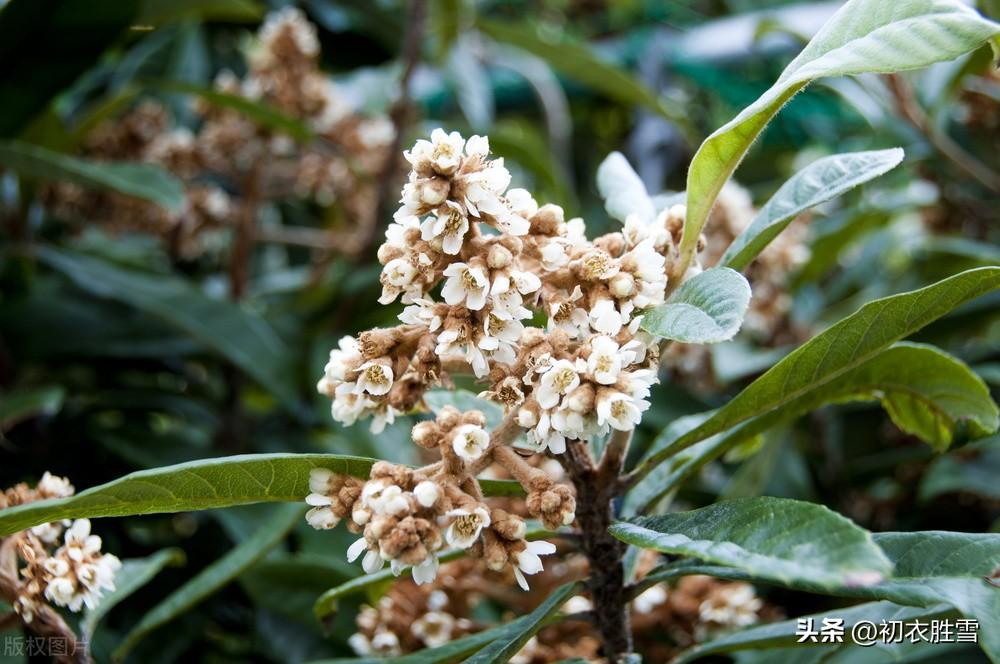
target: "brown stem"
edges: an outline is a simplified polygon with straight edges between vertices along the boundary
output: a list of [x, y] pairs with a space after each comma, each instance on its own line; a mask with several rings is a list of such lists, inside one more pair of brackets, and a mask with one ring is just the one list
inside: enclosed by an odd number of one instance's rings
[[920, 105], [907, 82], [898, 74], [890, 74], [885, 77], [886, 84], [892, 96], [897, 112], [916, 129], [922, 133], [928, 142], [946, 158], [986, 187], [995, 192], [1000, 192], [1000, 176], [986, 165], [964, 149], [948, 135], [938, 131], [933, 125]]
[[581, 532], [580, 549], [588, 557], [590, 572], [587, 582], [594, 605], [593, 622], [601, 638], [605, 656], [609, 662], [616, 662], [632, 651], [633, 647], [628, 607], [629, 597], [625, 581], [623, 557], [627, 546], [609, 534], [608, 529], [614, 521], [613, 502], [620, 491], [618, 476], [630, 435], [613, 435], [608, 450], [599, 466], [594, 466], [583, 441], [571, 441], [566, 456], [566, 469], [576, 489], [577, 521]]

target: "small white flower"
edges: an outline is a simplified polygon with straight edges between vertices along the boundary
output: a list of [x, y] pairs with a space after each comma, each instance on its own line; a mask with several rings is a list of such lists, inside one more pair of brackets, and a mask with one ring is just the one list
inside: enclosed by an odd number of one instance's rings
[[52, 475], [50, 472], [46, 471], [41, 478], [36, 486], [36, 490], [41, 494], [47, 498], [58, 498], [72, 496], [75, 490], [73, 486], [67, 478]]
[[437, 216], [426, 219], [421, 225], [421, 237], [426, 241], [430, 241], [437, 237], [441, 238], [443, 252], [452, 255], [458, 254], [461, 249], [464, 238], [470, 227], [468, 218], [464, 210], [454, 202], [449, 200], [439, 210]]
[[412, 578], [417, 585], [421, 585], [427, 583], [432, 583], [436, 578], [439, 565], [438, 557], [432, 553], [420, 563], [412, 567]]
[[339, 519], [329, 507], [318, 506], [309, 510], [306, 515], [306, 519], [310, 526], [318, 530], [326, 530], [334, 528], [339, 523]]
[[468, 309], [475, 311], [480, 310], [484, 307], [489, 289], [489, 280], [481, 268], [473, 267], [461, 262], [450, 264], [445, 270], [443, 275], [447, 278], [442, 290], [442, 295], [446, 303], [450, 305], [458, 305], [464, 302]]
[[573, 363], [567, 360], [557, 360], [542, 375], [535, 394], [539, 406], [546, 409], [555, 407], [562, 396], [569, 393], [580, 384], [580, 378]]
[[467, 462], [472, 462], [480, 458], [489, 447], [489, 435], [482, 427], [472, 424], [465, 424], [456, 428], [452, 440], [452, 448], [458, 456]]
[[619, 431], [630, 431], [640, 422], [642, 411], [648, 408], [648, 403], [641, 401], [637, 403], [632, 397], [620, 392], [609, 391], [598, 397], [596, 409], [598, 422], [602, 426], [606, 424]]
[[471, 510], [460, 508], [448, 511], [446, 515], [452, 518], [451, 522], [446, 531], [445, 538], [450, 546], [464, 549], [470, 547], [478, 538], [483, 528], [490, 526], [491, 520], [488, 512], [484, 507], [478, 506]]
[[431, 611], [418, 618], [411, 626], [412, 634], [422, 641], [427, 647], [432, 648], [440, 646], [450, 641], [455, 625], [455, 618], [447, 613], [436, 611]]
[[609, 299], [602, 299], [595, 304], [591, 309], [589, 315], [591, 327], [599, 332], [612, 336], [618, 335], [624, 323], [621, 315], [615, 307], [615, 303]]
[[330, 351], [329, 360], [324, 369], [325, 377], [332, 382], [343, 382], [347, 380], [347, 375], [351, 372], [360, 364], [362, 357], [357, 340], [350, 336], [343, 336], [338, 343], [338, 348]]
[[540, 556], [553, 554], [557, 550], [553, 544], [543, 541], [526, 542], [526, 548], [515, 555], [514, 573], [518, 583], [523, 590], [527, 591], [529, 587], [525, 575], [533, 575], [543, 570], [543, 565]]
[[398, 637], [395, 633], [387, 630], [377, 631], [371, 640], [371, 646], [373, 653], [383, 657], [401, 655], [401, 650]]
[[393, 372], [390, 366], [370, 359], [359, 367], [359, 374], [356, 383], [355, 391], [358, 393], [365, 392], [374, 396], [378, 396], [386, 394], [391, 389], [393, 381]]
[[347, 558], [348, 562], [354, 562], [364, 551], [365, 555], [362, 561], [362, 567], [366, 573], [372, 574], [382, 569], [384, 565], [384, 561], [379, 553], [368, 548], [367, 540], [363, 537], [353, 543], [347, 550]]
[[598, 383], [606, 385], [614, 384], [617, 380], [623, 364], [631, 364], [632, 354], [623, 352], [614, 340], [606, 336], [597, 336], [590, 340], [591, 352], [587, 362], [588, 371]]
[[384, 514], [392, 516], [396, 516], [408, 512], [410, 508], [410, 504], [401, 488], [395, 485], [389, 485], [379, 492], [377, 496], [370, 499], [369, 504], [371, 509], [374, 514]]
[[566, 600], [560, 611], [567, 614], [582, 613], [593, 610], [593, 602], [588, 598], [581, 595], [576, 595]]
[[653, 585], [644, 591], [633, 600], [633, 608], [637, 613], [644, 614], [650, 613], [658, 606], [664, 603], [667, 599], [667, 593], [662, 585]]
[[431, 507], [436, 503], [440, 496], [441, 492], [437, 483], [429, 480], [425, 480], [417, 484], [413, 491], [417, 501], [422, 507]]

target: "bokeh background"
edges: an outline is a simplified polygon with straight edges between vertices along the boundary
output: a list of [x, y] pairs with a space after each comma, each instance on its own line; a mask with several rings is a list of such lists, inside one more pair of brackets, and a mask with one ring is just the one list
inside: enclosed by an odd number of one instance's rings
[[[363, 424], [344, 429], [330, 419], [329, 400], [314, 392], [329, 350], [342, 335], [393, 323], [402, 305], [381, 306], [377, 250], [406, 172], [400, 152], [436, 127], [487, 135], [519, 185], [585, 219], [591, 235], [612, 227], [595, 190], [594, 172], [609, 151], [623, 151], [653, 193], [682, 191], [688, 161], [702, 139], [762, 93], [840, 3], [724, 0], [523, 2], [308, 0], [295, 4], [248, 0], [11, 0], [0, 12], [0, 488], [46, 472], [69, 476], [79, 491], [139, 469], [210, 457], [259, 452], [339, 452], [414, 463], [407, 416], [375, 435]], [[986, 50], [915, 74], [820, 81], [789, 103], [749, 154], [706, 229], [709, 253], [721, 250], [790, 174], [826, 153], [903, 146], [904, 166], [799, 220], [750, 271], [755, 297], [747, 328], [734, 342], [671, 354], [634, 450], [636, 456], [675, 418], [717, 406], [789, 350], [868, 300], [917, 287], [969, 267], [1000, 263], [1000, 79]], [[872, 530], [1000, 531], [1000, 439], [993, 437], [942, 455], [897, 430], [875, 404], [826, 407], [710, 465], [675, 497], [675, 505], [700, 506], [722, 496], [774, 495], [821, 502]], [[194, 661], [296, 662], [348, 655], [360, 599], [345, 602], [332, 622], [321, 626], [311, 614], [319, 593], [360, 573], [343, 559], [348, 533], [315, 533], [302, 520], [264, 556], [209, 597], [141, 640], [131, 658], [143, 662]], [[243, 509], [98, 521], [106, 549], [129, 559], [176, 547], [184, 556], [103, 619], [93, 640], [99, 662], [157, 601], [270, 523], [269, 505]], [[1000, 298], [993, 295], [955, 312], [919, 335], [964, 359], [993, 388], [1000, 384]], [[770, 590], [766, 601], [780, 615], [836, 607], [835, 600]], [[277, 31], [282, 7], [297, 7], [314, 30]], [[504, 605], [484, 600], [476, 616], [487, 622], [504, 616]], [[997, 19], [1000, 2], [983, 0], [978, 9]]]

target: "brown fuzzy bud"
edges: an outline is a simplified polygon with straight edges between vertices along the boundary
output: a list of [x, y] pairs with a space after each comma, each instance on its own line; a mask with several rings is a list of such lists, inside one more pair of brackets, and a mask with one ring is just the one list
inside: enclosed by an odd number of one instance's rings
[[486, 530], [482, 533], [483, 549], [483, 558], [488, 568], [494, 571], [502, 571], [508, 562], [507, 547], [498, 538], [496, 533], [491, 530]]
[[491, 527], [502, 538], [509, 541], [516, 541], [524, 538], [526, 533], [526, 525], [524, 520], [501, 509], [497, 508], [492, 511], [491, 516]]
[[563, 485], [553, 485], [550, 489], [541, 491], [533, 491], [527, 496], [526, 507], [532, 516], [541, 520], [546, 528], [554, 530], [562, 526], [571, 524], [575, 517], [575, 509], [576, 505], [575, 498], [569, 488]]
[[428, 449], [436, 448], [440, 444], [441, 438], [441, 434], [437, 423], [430, 421], [425, 421], [415, 424], [411, 431], [411, 437], [414, 443], [423, 448]]
[[448, 196], [450, 189], [450, 181], [444, 178], [434, 177], [420, 180], [417, 184], [417, 193], [421, 202], [428, 206], [435, 207], [443, 203]]
[[461, 413], [455, 408], [451, 406], [445, 406], [437, 415], [436, 421], [443, 433], [449, 431], [460, 424], [461, 418]]
[[625, 240], [621, 233], [609, 233], [594, 240], [592, 244], [613, 256], [618, 256], [625, 250]]
[[413, 471], [405, 466], [385, 461], [378, 461], [372, 465], [370, 473], [370, 479], [383, 479], [404, 489], [409, 489], [413, 483]]
[[530, 220], [532, 233], [550, 236], [557, 235], [565, 220], [564, 210], [559, 206], [552, 204], [546, 204], [540, 208]]
[[392, 261], [405, 255], [405, 251], [401, 248], [387, 243], [379, 247], [377, 255], [380, 264], [385, 265]]
[[507, 249], [499, 244], [495, 244], [490, 249], [487, 258], [487, 265], [492, 269], [501, 269], [510, 265], [513, 259], [512, 253]]
[[362, 354], [365, 358], [371, 360], [380, 358], [389, 354], [398, 342], [398, 332], [394, 329], [384, 329], [376, 328], [362, 333], [359, 337], [359, 343]]
[[472, 424], [481, 427], [485, 427], [486, 423], [486, 417], [481, 411], [475, 410], [465, 412], [461, 416], [461, 424]]

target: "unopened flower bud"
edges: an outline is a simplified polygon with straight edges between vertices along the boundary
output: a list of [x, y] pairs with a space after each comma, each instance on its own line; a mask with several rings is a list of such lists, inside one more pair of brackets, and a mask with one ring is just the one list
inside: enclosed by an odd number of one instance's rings
[[494, 244], [490, 249], [487, 258], [487, 264], [492, 269], [501, 269], [507, 267], [511, 262], [513, 257], [510, 251], [504, 247], [498, 244]]
[[456, 408], [449, 406], [445, 406], [438, 414], [436, 420], [437, 424], [445, 431], [452, 429], [460, 423], [461, 419], [461, 414]]
[[537, 233], [550, 236], [558, 234], [559, 229], [565, 221], [565, 217], [563, 209], [559, 206], [554, 204], [546, 204], [540, 208], [536, 214], [531, 219], [532, 230]]
[[424, 507], [430, 508], [438, 501], [441, 492], [437, 484], [432, 481], [426, 480], [417, 484], [413, 492], [419, 504]]
[[441, 178], [435, 177], [420, 180], [417, 184], [417, 190], [420, 201], [426, 205], [431, 206], [437, 206], [445, 201], [450, 190], [450, 184], [448, 180]]
[[437, 423], [430, 421], [423, 421], [415, 424], [411, 431], [411, 437], [414, 443], [421, 447], [429, 449], [437, 446], [439, 442], [439, 433]]
[[633, 294], [634, 288], [634, 278], [630, 273], [621, 272], [613, 277], [609, 283], [610, 290], [613, 296], [617, 298], [625, 298]]
[[518, 411], [517, 420], [518, 425], [524, 428], [530, 428], [535, 426], [538, 420], [535, 412], [528, 408], [522, 408]]

